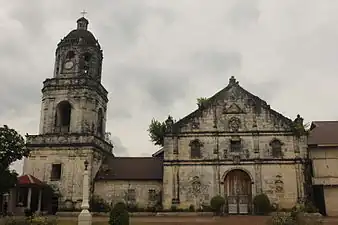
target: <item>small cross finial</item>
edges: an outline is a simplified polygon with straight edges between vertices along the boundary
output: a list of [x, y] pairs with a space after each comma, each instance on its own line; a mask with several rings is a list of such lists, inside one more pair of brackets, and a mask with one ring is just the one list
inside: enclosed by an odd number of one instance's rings
[[84, 9], [81, 13], [84, 18], [87, 13]]

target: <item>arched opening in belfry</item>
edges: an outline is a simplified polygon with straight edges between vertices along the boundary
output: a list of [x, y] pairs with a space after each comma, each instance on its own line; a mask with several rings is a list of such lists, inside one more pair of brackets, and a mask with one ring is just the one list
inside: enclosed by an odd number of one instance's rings
[[67, 101], [62, 101], [57, 105], [56, 112], [56, 130], [59, 132], [69, 132], [70, 130], [71, 116], [72, 108], [71, 104]]
[[90, 53], [87, 52], [83, 54], [83, 68], [84, 74], [88, 74], [90, 66], [90, 63], [92, 56]]
[[75, 55], [74, 51], [68, 51], [66, 57], [67, 60], [73, 59], [75, 56]]
[[97, 127], [97, 131], [100, 136], [103, 136], [104, 132], [103, 128], [104, 116], [102, 108], [100, 108], [98, 112], [98, 116]]

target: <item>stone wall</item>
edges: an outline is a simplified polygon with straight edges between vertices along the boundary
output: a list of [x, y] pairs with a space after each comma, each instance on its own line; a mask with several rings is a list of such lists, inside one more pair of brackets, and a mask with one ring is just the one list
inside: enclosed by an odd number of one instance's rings
[[104, 114], [103, 130], [105, 131], [107, 105], [107, 99], [101, 96], [97, 91], [93, 91], [88, 88], [75, 89], [70, 92], [67, 88], [68, 87], [60, 84], [61, 90], [54, 90], [54, 89], [43, 91], [43, 96], [41, 109], [40, 128], [39, 134], [57, 133], [55, 121], [57, 109], [58, 104], [63, 101], [67, 101], [72, 105], [70, 128], [70, 133], [96, 133], [97, 128], [98, 124], [98, 115], [99, 109], [102, 109]]
[[128, 189], [134, 189], [136, 194], [136, 203], [137, 207], [144, 208], [148, 208], [146, 207], [151, 206], [155, 203], [149, 200], [149, 190], [153, 190], [160, 195], [162, 188], [162, 182], [158, 181], [127, 181], [120, 180], [116, 181], [95, 181], [94, 194], [95, 195], [105, 200], [106, 202], [115, 204], [120, 201], [126, 201]]
[[[184, 162], [179, 166], [164, 166], [164, 176], [165, 180], [163, 182], [164, 187], [163, 192], [163, 205], [165, 209], [169, 209], [172, 205], [172, 199], [178, 197], [180, 201], [179, 208], [188, 208], [192, 204], [196, 208], [200, 207], [202, 204], [209, 205], [212, 197], [218, 195], [225, 196], [225, 180], [226, 176], [230, 171], [238, 169], [244, 171], [250, 176], [252, 183], [252, 198], [256, 195], [262, 192], [267, 194], [272, 203], [276, 203], [280, 208], [291, 208], [296, 204], [298, 197], [304, 195], [301, 184], [297, 181], [296, 168], [299, 164], [282, 164], [260, 165], [259, 176], [256, 175], [257, 171], [256, 165], [252, 164], [232, 165], [216, 165], [211, 163], [207, 164], [184, 165]], [[201, 183], [200, 192], [194, 194], [193, 183], [193, 177], [198, 177]], [[178, 178], [180, 182], [176, 182]], [[177, 173], [179, 174], [177, 179]]]
[[[72, 202], [77, 206], [82, 200], [84, 161], [88, 160], [89, 164], [88, 168], [90, 172], [89, 176], [92, 181], [100, 166], [102, 159], [102, 155], [90, 148], [71, 148], [69, 147], [65, 148], [51, 149], [47, 147], [43, 148], [39, 148], [33, 149], [29, 157], [24, 160], [24, 166], [23, 170], [25, 174], [29, 174], [47, 183], [61, 194], [59, 201], [60, 207], [65, 207], [65, 202]], [[52, 164], [57, 164], [61, 163], [61, 180], [51, 180], [51, 176]]]

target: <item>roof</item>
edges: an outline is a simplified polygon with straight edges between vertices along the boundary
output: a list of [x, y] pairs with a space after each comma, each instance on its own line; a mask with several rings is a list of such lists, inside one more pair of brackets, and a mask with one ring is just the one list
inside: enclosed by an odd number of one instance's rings
[[338, 121], [313, 121], [311, 125], [310, 132], [308, 139], [308, 145], [332, 145], [337, 145], [338, 147]]
[[59, 43], [58, 46], [69, 45], [71, 45], [76, 44], [97, 46], [100, 47], [99, 43], [91, 32], [87, 30], [88, 20], [85, 18], [83, 17], [77, 20], [77, 25], [78, 23], [77, 29], [72, 30], [69, 34], [64, 37]]
[[96, 176], [96, 180], [163, 180], [163, 159], [156, 157], [108, 157], [102, 165], [99, 170]]
[[25, 174], [27, 175], [23, 175], [19, 177], [18, 178], [18, 185], [32, 185], [43, 186], [47, 185], [45, 183], [41, 181], [37, 178], [29, 174]]
[[63, 39], [62, 39], [58, 45], [60, 45], [68, 43], [79, 43], [79, 42], [81, 38], [82, 43], [89, 45], [95, 45], [98, 43], [94, 36], [90, 31], [81, 29], [74, 29]]
[[164, 148], [162, 148], [160, 149], [154, 153], [153, 152], [152, 157], [160, 157], [164, 152]]
[[201, 116], [203, 111], [213, 105], [218, 100], [222, 99], [229, 94], [229, 90], [234, 87], [235, 87], [238, 92], [247, 96], [252, 100], [252, 104], [254, 104], [257, 112], [260, 112], [262, 108], [266, 108], [267, 109], [274, 115], [278, 118], [279, 118], [287, 124], [291, 125], [293, 121], [289, 118], [288, 118], [276, 111], [270, 108], [270, 104], [269, 106], [265, 101], [246, 90], [242, 87], [240, 86], [238, 80], [237, 82], [233, 75], [229, 80], [229, 84], [224, 88], [211, 97], [206, 100], [203, 104], [203, 107], [200, 107], [196, 110], [175, 123], [173, 126], [173, 132], [177, 132], [180, 128], [188, 123], [196, 117], [200, 117]]

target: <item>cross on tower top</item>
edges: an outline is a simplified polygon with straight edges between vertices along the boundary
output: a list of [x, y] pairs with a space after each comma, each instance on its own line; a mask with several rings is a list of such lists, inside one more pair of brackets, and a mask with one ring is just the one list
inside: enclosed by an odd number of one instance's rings
[[86, 15], [87, 13], [84, 9], [81, 13], [83, 17], [85, 17], [85, 13]]

